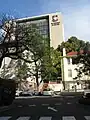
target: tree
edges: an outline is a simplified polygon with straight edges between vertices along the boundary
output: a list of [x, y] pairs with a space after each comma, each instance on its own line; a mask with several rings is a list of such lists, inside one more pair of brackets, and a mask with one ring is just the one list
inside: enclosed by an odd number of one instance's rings
[[[23, 51], [24, 50], [20, 48], [22, 48], [20, 44], [21, 40], [20, 32], [19, 34], [16, 33], [21, 31], [20, 30], [20, 27], [18, 28], [19, 30], [16, 31], [16, 26], [17, 28], [15, 20], [11, 19], [11, 18], [4, 15], [0, 20], [0, 32], [1, 30], [0, 35], [0, 67], [1, 67], [3, 59], [3, 58], [7, 57], [14, 56]], [[19, 39], [19, 44], [18, 42]]]
[[[25, 35], [25, 40], [26, 38], [25, 43], [27, 48], [25, 52], [22, 54], [21, 53], [21, 57], [20, 55], [21, 59], [23, 58], [24, 60], [30, 64], [31, 64], [31, 69], [29, 71], [31, 75], [35, 76], [36, 80], [37, 86], [39, 86], [39, 82], [38, 79], [41, 75], [41, 68], [43, 61], [44, 57], [46, 54], [46, 49], [49, 49], [49, 45], [48, 43], [49, 39], [44, 39], [38, 32], [36, 28], [37, 27], [35, 27], [32, 25], [28, 26], [26, 29], [25, 27], [25, 31], [27, 28], [27, 31]], [[25, 58], [26, 54], [28, 54], [28, 58], [26, 60]]]
[[51, 60], [53, 69], [52, 74], [53, 79], [56, 79], [57, 81], [58, 77], [60, 81], [61, 75], [61, 52], [57, 51], [57, 49], [55, 49], [51, 48]]
[[[59, 54], [60, 54], [57, 50], [51, 49], [50, 48], [50, 41], [47, 37], [47, 39], [45, 39], [39, 34], [37, 26], [34, 24], [30, 24], [24, 23], [22, 24], [20, 23], [16, 20], [9, 20], [11, 19], [4, 21], [1, 27], [5, 32], [3, 33], [5, 34], [1, 36], [2, 40], [1, 47], [3, 47], [2, 60], [5, 57], [9, 57], [13, 59], [19, 59], [25, 62], [29, 65], [29, 69], [28, 70], [30, 75], [31, 75], [35, 76], [37, 84], [37, 86], [39, 85], [39, 81], [38, 78], [41, 77], [42, 79], [42, 80], [50, 78], [48, 80], [57, 78], [61, 72], [60, 69], [60, 63]], [[22, 70], [19, 70], [19, 72], [24, 72], [22, 67]]]
[[55, 49], [53, 48], [49, 48], [51, 49], [47, 52], [45, 52], [46, 54], [43, 59], [44, 60], [42, 64], [42, 75], [43, 81], [45, 78], [45, 82], [46, 80], [51, 81], [56, 81], [58, 78], [60, 81], [61, 75], [61, 60], [60, 56], [61, 56], [60, 52], [59, 52]]
[[80, 72], [78, 73], [79, 75], [82, 74], [90, 76], [90, 43], [88, 42], [86, 42], [84, 47], [83, 50], [82, 54], [79, 53], [75, 59], [75, 61], [77, 61], [75, 64], [78, 62], [79, 64], [83, 64], [82, 65], [80, 68]]
[[62, 44], [58, 46], [57, 50], [62, 52], [63, 48], [66, 48], [66, 53], [68, 53], [72, 51], [78, 51], [82, 50], [85, 45], [85, 41], [81, 40], [80, 40], [77, 38], [73, 36], [69, 38], [66, 42], [62, 42]]
[[77, 38], [73, 36], [71, 37], [67, 40], [67, 41], [62, 43], [62, 44], [58, 46], [57, 50], [61, 52], [63, 51], [63, 47], [64, 48], [66, 49], [66, 53], [73, 52], [71, 51], [78, 52], [75, 54], [77, 54], [76, 58], [75, 56], [72, 56], [72, 60], [73, 64], [78, 64], [78, 68], [76, 69], [77, 73], [78, 73], [76, 78], [81, 78], [82, 74], [89, 75], [90, 75], [90, 67], [89, 62], [90, 64], [90, 58], [89, 60], [90, 56], [90, 53], [89, 55], [90, 52], [89, 53], [90, 50], [90, 43], [88, 42], [86, 42]]
[[[5, 57], [9, 57], [13, 59], [20, 59], [30, 64], [34, 64], [33, 70], [34, 72], [31, 71], [30, 73], [32, 73], [36, 78], [37, 86], [39, 85], [38, 80], [38, 79], [40, 72], [41, 67], [40, 69], [40, 67], [43, 60], [42, 59], [45, 53], [45, 49], [46, 49], [48, 45], [49, 47], [49, 39], [44, 39], [39, 33], [37, 28], [35, 24], [27, 24], [29, 25], [25, 24], [21, 24], [17, 22], [19, 21], [15, 20], [9, 20], [5, 19], [1, 21], [2, 25], [1, 23], [0, 29], [4, 31], [2, 35], [1, 36], [1, 41], [2, 41], [0, 45], [1, 57], [0, 66], [1, 66], [3, 58]], [[28, 57], [27, 55], [28, 53]]]

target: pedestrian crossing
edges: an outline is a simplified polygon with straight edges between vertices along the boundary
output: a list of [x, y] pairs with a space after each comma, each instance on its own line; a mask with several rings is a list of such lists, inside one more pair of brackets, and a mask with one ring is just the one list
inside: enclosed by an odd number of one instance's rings
[[[0, 120], [14, 120], [12, 119], [17, 120], [33, 120], [35, 119], [31, 119], [33, 118], [28, 116], [28, 117], [21, 116], [17, 118], [16, 119], [11, 116], [2, 116], [1, 118], [0, 116]], [[63, 116], [57, 119], [60, 120], [82, 120], [82, 119], [78, 118], [80, 119], [76, 119], [75, 116]], [[51, 116], [42, 116], [40, 117], [36, 120], [57, 120], [55, 118], [53, 119], [53, 117]], [[84, 120], [90, 120], [90, 116], [83, 116], [83, 119]]]

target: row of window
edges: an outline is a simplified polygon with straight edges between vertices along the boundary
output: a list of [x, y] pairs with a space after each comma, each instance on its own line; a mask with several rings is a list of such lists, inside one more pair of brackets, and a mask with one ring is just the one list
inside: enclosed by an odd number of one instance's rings
[[46, 30], [38, 30], [38, 31], [41, 35], [45, 34], [43, 35], [48, 35], [48, 31]]
[[[72, 58], [72, 64], [77, 64], [77, 60], [76, 62], [75, 58]], [[67, 63], [70, 64], [71, 62], [70, 58], [67, 58]]]
[[40, 30], [44, 30], [42, 29], [48, 30], [49, 27], [47, 26], [39, 26], [38, 29]]
[[36, 24], [38, 27], [41, 26], [48, 26], [48, 22], [47, 21], [45, 22], [36, 23]]

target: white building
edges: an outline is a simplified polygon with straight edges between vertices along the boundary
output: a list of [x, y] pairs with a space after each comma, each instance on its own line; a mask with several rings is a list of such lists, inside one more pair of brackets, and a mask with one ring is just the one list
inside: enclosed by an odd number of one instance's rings
[[65, 89], [68, 90], [82, 89], [86, 87], [86, 83], [85, 85], [86, 81], [90, 80], [90, 76], [89, 76], [82, 74], [82, 77], [75, 79], [76, 78], [78, 73], [76, 69], [77, 68], [81, 67], [83, 65], [81, 64], [73, 64], [72, 61], [72, 57], [75, 57], [77, 54], [77, 52], [71, 52], [67, 54], [66, 53], [65, 49], [63, 49], [63, 56], [67, 56], [68, 57], [64, 57], [63, 60], [63, 80], [65, 84]]

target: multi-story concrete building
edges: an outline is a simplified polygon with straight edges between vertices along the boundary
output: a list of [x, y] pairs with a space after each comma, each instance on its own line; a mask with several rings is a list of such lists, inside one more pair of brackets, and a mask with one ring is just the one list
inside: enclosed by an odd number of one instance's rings
[[[34, 24], [36, 25], [39, 32], [44, 38], [49, 38], [50, 47], [57, 48], [59, 44], [60, 45], [64, 40], [64, 30], [62, 17], [61, 13], [57, 12], [58, 13], [54, 13], [42, 15], [30, 17], [18, 19], [15, 21], [20, 24]], [[10, 65], [9, 64], [11, 60], [12, 59], [5, 58], [5, 62], [4, 64], [4, 60], [2, 66], [5, 64], [6, 64]]]
[[[17, 22], [22, 24], [25, 23], [36, 24], [37, 28], [38, 26], [39, 32], [42, 36], [46, 38], [48, 37], [50, 40], [50, 46], [56, 48], [57, 48], [57, 46], [61, 44], [64, 40], [64, 30], [62, 17], [61, 13], [57, 12], [58, 13], [54, 13], [42, 15], [30, 17], [25, 18], [17, 19]], [[7, 63], [8, 65], [10, 61], [7, 57], [5, 60], [5, 65], [7, 61]], [[4, 61], [3, 60], [2, 66], [4, 65]]]
[[56, 48], [57, 48], [57, 46], [61, 44], [64, 40], [64, 33], [63, 22], [61, 13], [51, 13], [53, 14], [48, 14], [37, 16], [24, 18], [18, 19], [17, 20], [18, 23], [23, 23], [21, 24], [25, 23], [30, 24], [35, 24], [38, 28], [40, 34], [45, 38], [47, 38], [47, 36], [50, 40], [50, 46]]

